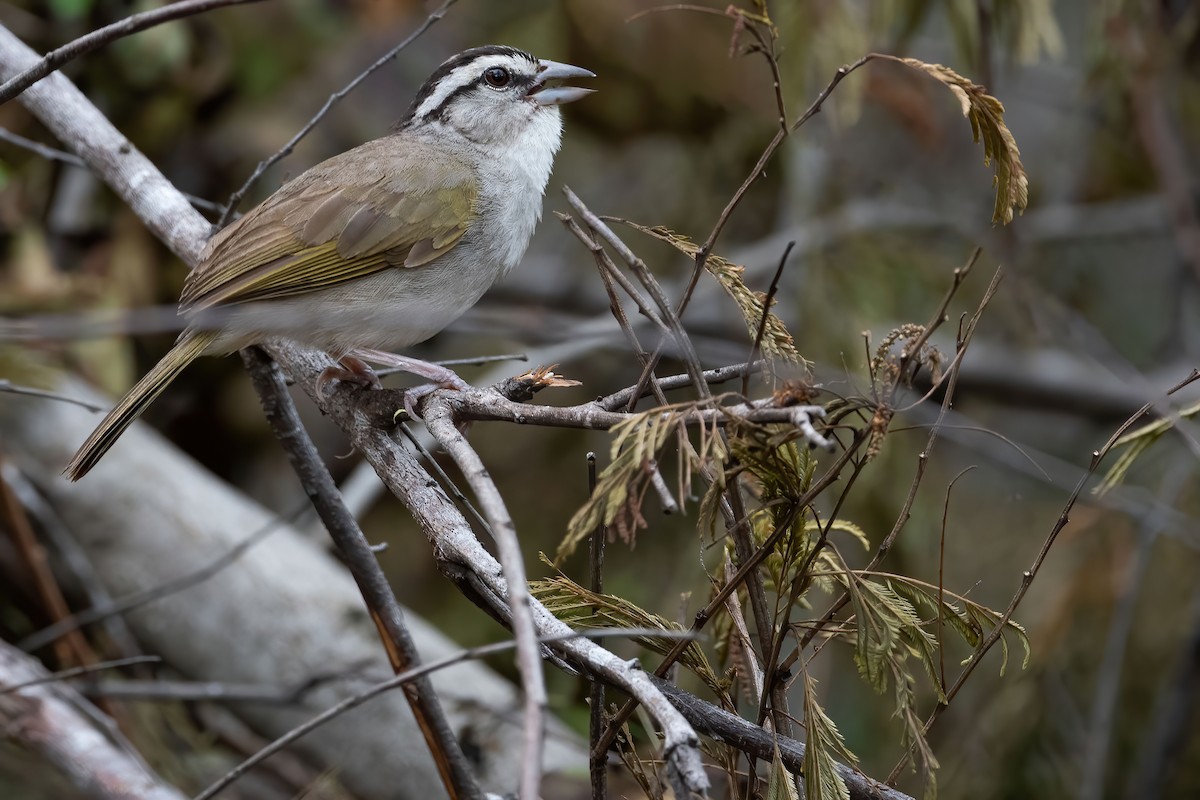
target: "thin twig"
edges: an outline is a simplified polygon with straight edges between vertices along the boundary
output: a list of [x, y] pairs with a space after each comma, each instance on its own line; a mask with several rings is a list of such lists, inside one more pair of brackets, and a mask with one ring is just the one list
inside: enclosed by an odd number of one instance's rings
[[[607, 533], [605, 525], [600, 522], [592, 535], [589, 550], [589, 588], [596, 595], [603, 593], [603, 575], [604, 555]], [[589, 743], [594, 744], [602, 734], [605, 723], [605, 688], [601, 681], [592, 679], [589, 699]], [[593, 800], [607, 800], [607, 752], [598, 752], [594, 749], [589, 749], [589, 771]], [[589, 496], [594, 496], [597, 480], [596, 454], [590, 451], [586, 457]]]
[[[770, 310], [779, 287], [779, 283], [789, 256], [796, 243], [792, 240], [788, 242], [781, 257], [777, 268], [773, 276], [763, 303], [763, 310], [747, 362], [752, 363], [758, 359], [762, 341], [770, 314]], [[750, 374], [743, 375], [742, 390], [743, 396], [749, 396], [749, 388]]]
[[922, 333], [906, 345], [900, 357], [900, 372], [902, 377], [912, 361], [918, 357], [922, 349], [936, 330], [947, 321], [947, 312], [950, 304], [982, 253], [982, 248], [976, 246], [969, 255], [963, 266], [955, 269], [952, 274], [952, 282], [928, 323], [922, 328]]
[[0, 379], [0, 393], [7, 393], [42, 398], [62, 402], [79, 406], [93, 412], [99, 412], [105, 410], [102, 406], [91, 402], [53, 392], [32, 387], [14, 384], [5, 379]]
[[0, 128], [0, 141], [4, 141], [30, 151], [47, 160], [64, 163], [84, 169], [88, 168], [86, 162], [78, 156], [46, 145], [27, 138], [4, 128]]
[[[305, 491], [354, 578], [373, 621], [377, 628], [394, 671], [399, 674], [420, 664], [420, 657], [399, 604], [365, 536], [342, 502], [335, 483], [303, 426], [279, 368], [260, 348], [247, 348], [242, 354], [269, 424], [284, 450]], [[433, 757], [448, 795], [457, 800], [481, 800], [482, 794], [431, 684], [427, 679], [416, 679], [405, 685], [404, 693]]]
[[[194, 797], [193, 800], [210, 800], [259, 763], [317, 728], [375, 697], [394, 688], [405, 686], [416, 680], [424, 679], [432, 673], [469, 660], [481, 658], [515, 648], [516, 644], [510, 640], [468, 649], [405, 671], [358, 694], [344, 700], [278, 738], [227, 773]], [[573, 632], [565, 636], [543, 637], [537, 642], [548, 643], [581, 637], [665, 635], [662, 630], [622, 629], [610, 629], [601, 631]]]
[[255, 2], [259, 0], [179, 0], [168, 5], [135, 14], [91, 32], [46, 54], [40, 61], [0, 85], [0, 104], [9, 101], [40, 80], [70, 61], [123, 37], [160, 24], [184, 17], [197, 15], [219, 7]]
[[376, 71], [391, 61], [436, 22], [443, 17], [456, 0], [444, 0], [412, 33], [357, 76], [340, 90], [331, 94], [322, 107], [283, 147], [270, 157], [260, 162], [250, 176], [240, 188], [231, 195], [222, 214], [217, 223], [218, 228], [225, 226], [246, 194], [265, 172], [272, 166], [293, 152], [296, 145], [326, 116], [333, 106], [356, 88], [359, 84]]
[[92, 674], [97, 672], [135, 665], [155, 663], [161, 663], [162, 659], [158, 656], [135, 656], [127, 658], [98, 662], [55, 672], [48, 675], [13, 685], [0, 687], [0, 695], [16, 692], [31, 686], [68, 680], [79, 676]]
[[957, 482], [969, 472], [975, 469], [975, 464], [961, 470], [949, 483], [946, 490], [939, 535], [939, 546], [937, 596], [936, 640], [939, 657], [939, 690], [944, 693], [947, 686], [945, 671], [944, 608], [945, 588], [945, 546], [948, 523], [950, 500], [953, 489]]

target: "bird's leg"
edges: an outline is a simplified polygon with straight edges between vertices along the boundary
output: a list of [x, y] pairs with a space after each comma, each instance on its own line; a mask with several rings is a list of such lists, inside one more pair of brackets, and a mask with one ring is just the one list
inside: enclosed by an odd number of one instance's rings
[[444, 388], [460, 390], [470, 388], [468, 384], [453, 371], [446, 367], [417, 359], [383, 351], [367, 349], [357, 349], [352, 352], [357, 358], [396, 368], [408, 373], [428, 379], [429, 383], [406, 389], [404, 396], [404, 408], [411, 418], [417, 419], [416, 404], [419, 399], [435, 390]]
[[366, 388], [377, 389], [383, 388], [374, 370], [363, 360], [352, 354], [345, 354], [338, 359], [338, 366], [327, 367], [316, 379], [315, 387], [318, 395], [323, 395], [326, 386], [332, 381], [345, 381], [358, 384]]

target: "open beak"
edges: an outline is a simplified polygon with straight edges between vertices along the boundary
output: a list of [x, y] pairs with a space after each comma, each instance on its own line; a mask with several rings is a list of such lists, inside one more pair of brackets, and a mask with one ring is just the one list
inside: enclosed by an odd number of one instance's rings
[[578, 100], [594, 91], [593, 89], [569, 86], [545, 86], [550, 81], [577, 78], [595, 78], [595, 74], [589, 70], [575, 66], [547, 60], [540, 60], [538, 73], [533, 84], [526, 96], [535, 103], [541, 106], [560, 105]]

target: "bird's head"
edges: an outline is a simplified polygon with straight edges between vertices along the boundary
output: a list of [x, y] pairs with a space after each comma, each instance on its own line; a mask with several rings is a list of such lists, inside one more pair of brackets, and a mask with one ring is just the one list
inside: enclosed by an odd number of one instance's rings
[[540, 60], [526, 52], [511, 47], [492, 45], [465, 50], [442, 63], [421, 88], [399, 127], [410, 130], [449, 128], [469, 140], [485, 146], [507, 147], [523, 143], [549, 145], [556, 151], [561, 131], [560, 105], [580, 99], [594, 90], [581, 87], [559, 85], [564, 79], [596, 77], [589, 70], [548, 60]]

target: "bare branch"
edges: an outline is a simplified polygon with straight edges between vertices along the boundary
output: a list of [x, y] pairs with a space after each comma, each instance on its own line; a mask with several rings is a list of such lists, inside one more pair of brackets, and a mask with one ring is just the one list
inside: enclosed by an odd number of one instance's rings
[[[491, 421], [540, 426], [597, 430], [607, 430], [629, 419], [629, 414], [605, 410], [598, 401], [562, 407], [520, 403], [511, 400], [494, 390], [469, 387], [462, 390], [442, 393], [439, 401], [453, 406], [455, 419], [459, 421]], [[726, 425], [741, 421], [788, 424], [797, 429], [810, 446], [832, 451], [836, 443], [817, 431], [813, 422], [826, 416], [824, 407], [816, 405], [780, 406], [774, 397], [725, 406], [717, 404], [717, 397], [707, 406], [676, 414], [681, 423], [690, 426]], [[402, 393], [390, 390], [372, 391], [358, 400], [359, 408], [373, 422], [380, 425], [389, 424], [402, 404]]]
[[161, 663], [162, 659], [158, 656], [136, 656], [132, 657], [100, 662], [50, 673], [42, 677], [34, 678], [22, 683], [0, 686], [0, 695], [12, 693], [29, 687], [43, 684], [68, 680], [80, 676], [93, 674], [97, 672], [129, 666], [142, 664]]
[[[664, 680], [655, 678], [655, 684], [700, 732], [750, 755], [768, 762], [773, 759], [776, 747], [786, 767], [795, 774], [802, 774], [804, 767], [805, 744], [789, 738], [772, 734], [743, 718], [702, 700]], [[838, 763], [836, 768], [849, 790], [851, 800], [914, 800], [910, 796], [871, 779], [852, 767]]]
[[184, 800], [184, 796], [115, 744], [88, 719], [83, 710], [92, 706], [69, 687], [60, 683], [41, 685], [57, 679], [47, 673], [40, 663], [6, 643], [0, 641], [0, 686], [25, 685], [16, 691], [0, 693], [0, 728], [9, 737], [43, 758], [68, 779], [82, 795], [100, 800]]
[[0, 393], [6, 393], [17, 394], [53, 400], [77, 405], [94, 412], [104, 411], [103, 407], [91, 402], [36, 388], [14, 384], [6, 379], [0, 379]]
[[538, 800], [546, 708], [548, 703], [536, 631], [530, 610], [531, 599], [521, 551], [514, 524], [500, 493], [479, 456], [458, 429], [453, 407], [435, 393], [424, 406], [424, 420], [429, 431], [455, 461], [478, 501], [494, 539], [508, 586], [508, 597], [516, 643], [518, 665], [525, 695], [524, 756], [519, 792], [522, 800]]
[[219, 7], [255, 2], [260, 0], [179, 0], [166, 6], [135, 14], [89, 33], [48, 53], [37, 63], [5, 81], [0, 87], [0, 104], [9, 101], [68, 62], [123, 37], [157, 25], [184, 17], [197, 15]]
[[[352, 574], [381, 637], [394, 671], [399, 674], [420, 664], [420, 657], [399, 604], [365, 536], [343, 503], [332, 478], [303, 427], [282, 376], [275, 364], [259, 348], [247, 348], [242, 354], [270, 425], [318, 514]], [[429, 680], [419, 677], [405, 684], [405, 695], [429, 747], [447, 790], [452, 798], [482, 798], [481, 793]]]

